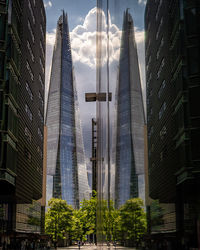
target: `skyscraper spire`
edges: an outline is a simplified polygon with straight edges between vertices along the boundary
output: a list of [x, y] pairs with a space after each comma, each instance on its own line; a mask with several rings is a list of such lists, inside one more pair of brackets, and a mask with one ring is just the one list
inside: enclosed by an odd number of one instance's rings
[[137, 50], [135, 41], [134, 32], [133, 20], [127, 9], [124, 13], [123, 28], [121, 42], [119, 68], [119, 74], [117, 90], [117, 116], [116, 151], [116, 172], [115, 189], [116, 193], [115, 198], [117, 207], [121, 205], [127, 200], [134, 197], [142, 197], [143, 195], [142, 191], [144, 183], [144, 111], [141, 86], [138, 62]]
[[87, 179], [87, 174], [84, 153], [82, 135], [80, 123], [77, 96], [73, 68], [71, 50], [67, 15], [64, 11], [58, 21], [57, 27], [56, 40], [54, 49], [48, 101], [46, 122], [47, 126], [47, 200], [52, 197], [61, 198], [65, 200], [74, 207], [79, 207], [79, 202], [89, 194], [89, 187]]

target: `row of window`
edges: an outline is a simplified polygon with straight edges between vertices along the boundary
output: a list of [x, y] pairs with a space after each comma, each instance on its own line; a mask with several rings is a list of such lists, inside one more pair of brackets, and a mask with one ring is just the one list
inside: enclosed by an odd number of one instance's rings
[[[31, 133], [27, 127], [25, 127], [24, 133], [26, 137], [29, 142], [32, 142], [32, 137]], [[37, 147], [37, 151], [42, 159], [43, 156], [42, 149], [38, 146]], [[30, 161], [31, 157], [32, 159], [31, 154], [27, 148], [26, 149], [26, 154], [25, 154]]]
[[[28, 82], [26, 82], [25, 87], [28, 93], [31, 100], [33, 100], [33, 94], [29, 85]], [[39, 90], [38, 95], [42, 108], [44, 107], [44, 102], [41, 94]]]
[[28, 0], [28, 7], [30, 11], [33, 22], [35, 25], [35, 18], [32, 7], [30, 1], [31, 0]]
[[[30, 66], [29, 62], [27, 60], [26, 63], [26, 67], [28, 71], [32, 81], [34, 80], [34, 75]], [[44, 83], [40, 74], [39, 75], [39, 80], [42, 90], [44, 89]], [[40, 57], [40, 62], [42, 69], [43, 73], [44, 71], [44, 67], [42, 63], [41, 58]]]
[[161, 119], [163, 115], [165, 110], [166, 110], [166, 106], [167, 108], [166, 102], [164, 102], [161, 107], [159, 113], [159, 119]]
[[44, 83], [40, 74], [39, 75], [39, 80], [42, 90], [44, 89]]
[[156, 39], [157, 41], [160, 33], [163, 22], [163, 17], [162, 17], [159, 24], [156, 34]]
[[25, 85], [25, 86], [31, 100], [33, 100], [33, 95], [29, 85], [27, 81]]
[[27, 127], [25, 127], [24, 133], [29, 142], [33, 141], [32, 140], [32, 136], [31, 133]]
[[38, 134], [41, 140], [43, 140], [43, 135], [39, 127], [38, 130]]
[[161, 50], [164, 44], [164, 38], [162, 37], [161, 41], [156, 54], [156, 58], [158, 61], [160, 54]]
[[[160, 134], [160, 139], [163, 140], [167, 133], [167, 129], [165, 125], [164, 125], [160, 131], [159, 136]], [[150, 139], [150, 138], [154, 132], [154, 128], [152, 125], [151, 127], [148, 134], [148, 138]]]
[[42, 25], [40, 23], [40, 28], [42, 35], [42, 36], [44, 40], [45, 36]]
[[38, 111], [38, 115], [40, 119], [41, 123], [43, 123], [43, 117], [39, 109]]
[[38, 96], [42, 107], [43, 109], [44, 106], [44, 102], [41, 94], [39, 90]]
[[25, 104], [25, 110], [31, 122], [33, 120], [33, 116], [31, 111], [27, 104]]
[[45, 54], [42, 44], [41, 39], [40, 41], [40, 50], [41, 48], [43, 58], [45, 59]]
[[30, 44], [28, 40], [27, 41], [27, 47], [29, 51], [31, 58], [34, 63], [35, 59], [35, 58]]
[[28, 62], [27, 60], [26, 62], [26, 67], [28, 71], [32, 81], [34, 80], [34, 76], [31, 68], [29, 63]]
[[35, 42], [35, 38], [32, 27], [31, 26], [29, 19], [28, 22], [28, 28], [30, 32], [33, 44]]
[[162, 5], [163, 0], [160, 0], [157, 8], [156, 15], [156, 22], [158, 20], [158, 16], [159, 16], [160, 9]]
[[148, 72], [150, 64], [152, 60], [151, 54], [146, 65], [146, 71]]
[[40, 65], [42, 69], [43, 74], [45, 71], [44, 65], [43, 64], [41, 58], [39, 58]]
[[158, 70], [157, 73], [157, 81], [159, 79], [163, 68], [165, 64], [165, 58], [163, 58], [160, 65]]
[[40, 9], [41, 11], [41, 15], [44, 23], [45, 21], [45, 19], [42, 8]]

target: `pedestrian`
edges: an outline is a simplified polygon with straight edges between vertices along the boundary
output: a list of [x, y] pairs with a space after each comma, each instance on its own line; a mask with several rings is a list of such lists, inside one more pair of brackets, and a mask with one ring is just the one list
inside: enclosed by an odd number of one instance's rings
[[50, 250], [51, 244], [49, 240], [47, 244], [47, 249]]
[[81, 242], [82, 241], [78, 241], [78, 246], [80, 250]]

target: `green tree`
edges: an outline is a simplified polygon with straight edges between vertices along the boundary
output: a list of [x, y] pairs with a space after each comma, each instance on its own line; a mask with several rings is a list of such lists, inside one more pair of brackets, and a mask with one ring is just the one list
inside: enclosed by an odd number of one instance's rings
[[86, 212], [79, 209], [80, 210], [74, 210], [73, 213], [72, 222], [73, 220], [72, 233], [72, 239], [75, 240], [82, 240], [80, 241], [86, 240], [86, 235], [85, 226], [86, 216], [87, 216]]
[[145, 234], [147, 225], [146, 220], [146, 215], [143, 208], [144, 205], [142, 199], [138, 198], [132, 198], [134, 199], [127, 200], [125, 204], [121, 206], [120, 210], [121, 222], [121, 228], [122, 240], [124, 240], [126, 244], [130, 246], [134, 246], [138, 244], [142, 238], [143, 235]]
[[108, 205], [106, 200], [103, 200], [102, 203], [103, 220], [104, 234], [107, 241], [109, 241], [113, 240], [113, 241], [117, 240], [119, 236], [119, 232], [121, 227], [121, 219], [119, 211], [114, 208], [114, 202], [111, 200], [110, 199], [109, 206]]
[[48, 207], [49, 207], [46, 213], [45, 220], [45, 230], [47, 234], [51, 235], [52, 238], [55, 243], [59, 242], [58, 241], [66, 238], [66, 234], [70, 235], [73, 221], [72, 220], [73, 214], [73, 210], [71, 206], [67, 204], [68, 203], [64, 200], [53, 198], [51, 198], [48, 203]]
[[164, 208], [160, 207], [162, 206], [160, 205], [158, 200], [153, 200], [150, 207], [150, 224], [153, 229], [155, 230], [157, 229], [158, 231], [163, 224], [164, 222], [163, 216], [164, 212]]
[[86, 200], [84, 199], [81, 203], [80, 214], [81, 212], [81, 222], [83, 225], [83, 236], [85, 237], [86, 235], [95, 234], [96, 234], [96, 218], [97, 202], [97, 198], [95, 194], [94, 196], [92, 196], [90, 200]]

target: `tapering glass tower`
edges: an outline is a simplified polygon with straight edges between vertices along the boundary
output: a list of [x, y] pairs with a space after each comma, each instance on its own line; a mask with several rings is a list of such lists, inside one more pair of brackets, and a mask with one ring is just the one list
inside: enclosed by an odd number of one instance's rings
[[80, 123], [77, 97], [71, 52], [67, 15], [63, 12], [57, 23], [57, 30], [53, 56], [49, 93], [48, 99], [46, 123], [47, 127], [47, 201], [52, 197], [64, 199], [75, 208], [79, 207], [79, 202], [84, 198], [88, 198], [89, 192], [89, 187], [87, 177], [87, 173], [84, 154], [82, 135]]
[[144, 111], [141, 86], [137, 50], [134, 33], [133, 19], [127, 10], [124, 14], [123, 27], [122, 32], [120, 52], [119, 68], [119, 72], [116, 95], [117, 105], [116, 144], [116, 162], [115, 195], [116, 206], [118, 207], [124, 203], [129, 199], [135, 197], [139, 197], [144, 198]]

